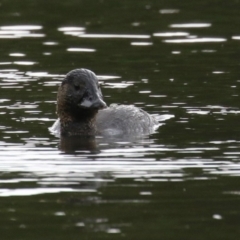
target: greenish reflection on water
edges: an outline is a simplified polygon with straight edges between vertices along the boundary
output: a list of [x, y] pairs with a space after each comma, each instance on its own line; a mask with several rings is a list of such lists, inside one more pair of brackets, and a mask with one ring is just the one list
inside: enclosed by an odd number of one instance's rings
[[5, 206], [1, 210], [1, 235], [3, 239], [79, 239], [120, 239], [124, 238], [131, 239], [157, 239], [161, 238], [168, 239], [202, 239], [207, 237], [209, 239], [235, 239], [239, 234], [238, 222], [239, 220], [239, 188], [236, 179], [230, 178], [215, 179], [200, 181], [196, 180], [192, 181], [178, 182], [147, 182], [137, 183], [130, 180], [120, 180], [99, 189], [97, 194], [80, 194], [76, 193], [25, 197], [1, 198], [1, 206]]

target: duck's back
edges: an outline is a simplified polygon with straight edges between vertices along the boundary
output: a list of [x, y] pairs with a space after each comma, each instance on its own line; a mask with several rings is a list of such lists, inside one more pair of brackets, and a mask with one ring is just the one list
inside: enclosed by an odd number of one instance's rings
[[119, 105], [113, 104], [107, 108], [99, 111], [96, 118], [96, 123], [97, 129], [99, 133], [105, 135], [105, 134], [110, 135], [134, 134], [140, 135], [153, 133], [156, 128], [157, 128], [159, 124], [155, 117], [149, 114], [141, 109], [136, 107], [132, 105]]

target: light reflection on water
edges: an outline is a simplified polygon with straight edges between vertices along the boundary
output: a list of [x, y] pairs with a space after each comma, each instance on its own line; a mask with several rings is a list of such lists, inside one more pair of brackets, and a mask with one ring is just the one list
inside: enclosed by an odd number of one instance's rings
[[210, 23], [186, 23], [182, 24], [171, 24], [170, 27], [173, 28], [203, 28], [210, 27], [213, 25]]
[[31, 31], [41, 30], [42, 28], [42, 26], [32, 25], [18, 25], [14, 26], [0, 26], [0, 39], [8, 39], [28, 37], [34, 38], [45, 37], [45, 34], [32, 32]]
[[[0, 191], [0, 196], [26, 196], [47, 193], [70, 192], [94, 192], [103, 184], [121, 179], [132, 179], [137, 182], [156, 182], [198, 180], [207, 180], [221, 175], [240, 176], [240, 164], [231, 160], [239, 158], [239, 151], [231, 151], [239, 142], [235, 140], [219, 141], [211, 141], [197, 147], [183, 147], [159, 145], [152, 139], [135, 140], [134, 143], [122, 140], [106, 141], [97, 138], [97, 144], [90, 149], [80, 149], [71, 153], [67, 151], [58, 149], [59, 139], [48, 138], [20, 137], [24, 134], [31, 134], [30, 130], [14, 129], [10, 126], [1, 126], [2, 133], [6, 134], [5, 139], [9, 138], [14, 135], [18, 135], [24, 143], [15, 144], [2, 141], [0, 145], [1, 173], [16, 173], [17, 177], [0, 180], [2, 187]], [[57, 87], [64, 75], [45, 72], [21, 72], [16, 69], [4, 69], [0, 70], [1, 87], [23, 87], [26, 82], [38, 82], [41, 88], [50, 87]], [[38, 122], [50, 126], [55, 119], [51, 117], [44, 117], [44, 112], [38, 108], [42, 101], [24, 102], [14, 102], [10, 99], [2, 98], [0, 102], [0, 108], [9, 111], [30, 109], [20, 117], [12, 117], [12, 120], [23, 123], [31, 123]], [[161, 106], [162, 109], [180, 108], [186, 112], [185, 118], [175, 119], [179, 123], [187, 123], [191, 117], [195, 115], [199, 116], [239, 114], [239, 110], [215, 105], [201, 106], [203, 107], [188, 106], [183, 102], [173, 102], [168, 106]], [[104, 88], [122, 89], [133, 86], [137, 82], [121, 80], [120, 76], [100, 75], [100, 80], [105, 81]], [[25, 182], [35, 183], [37, 187], [24, 189], [17, 188], [16, 184]], [[139, 94], [146, 94], [153, 98], [166, 97], [168, 95], [152, 95], [152, 90], [139, 90]], [[190, 173], [195, 169], [200, 170], [201, 174], [195, 175]], [[79, 187], [80, 182], [88, 183], [86, 188]], [[56, 100], [44, 102], [50, 104], [55, 104]], [[13, 190], [10, 184], [15, 184]], [[206, 159], [206, 154], [211, 156]]]
[[81, 34], [77, 37], [86, 38], [126, 38], [126, 39], [130, 38], [130, 39], [134, 38], [139, 39], [137, 38], [143, 39], [147, 39], [151, 37], [150, 35], [139, 35], [123, 34]]
[[[35, 138], [26, 142], [26, 146], [21, 145], [7, 144], [1, 141], [0, 153], [1, 163], [0, 168], [1, 172], [6, 174], [15, 172], [19, 177], [9, 178], [0, 181], [2, 185], [0, 192], [0, 196], [15, 196], [74, 191], [94, 191], [103, 184], [107, 182], [125, 178], [132, 179], [137, 182], [162, 182], [166, 181], [205, 180], [221, 175], [240, 176], [240, 167], [239, 163], [233, 163], [231, 159], [239, 156], [240, 152], [231, 152], [230, 149], [221, 153], [220, 148], [221, 145], [232, 145], [236, 141], [224, 142], [210, 142], [207, 147], [176, 148], [174, 147], [156, 146], [152, 141], [146, 139], [138, 146], [127, 148], [128, 142], [116, 142], [114, 148], [99, 144], [98, 152], [91, 152], [84, 150], [78, 151], [73, 154], [66, 154], [56, 149], [56, 145], [52, 147], [44, 147], [43, 145], [51, 145], [48, 139], [39, 139]], [[16, 183], [31, 182], [37, 184], [35, 188], [22, 190], [16, 188]], [[210, 152], [221, 160], [199, 157], [208, 152]], [[197, 169], [201, 170], [201, 174], [197, 176], [191, 174], [192, 169]], [[80, 182], [89, 183], [82, 189], [79, 185]], [[13, 190], [11, 187], [11, 183], [15, 186]], [[230, 161], [227, 159], [231, 154]], [[174, 157], [178, 153], [178, 158]], [[3, 187], [6, 183], [8, 187]], [[72, 187], [64, 188], [68, 185]], [[41, 143], [42, 147], [37, 146]], [[44, 187], [38, 188], [39, 185]], [[218, 152], [217, 156], [214, 152]]]
[[68, 48], [67, 51], [70, 52], [95, 52], [96, 50], [95, 49], [85, 48]]
[[193, 37], [195, 38], [183, 39], [176, 39], [164, 40], [164, 42], [169, 43], [202, 43], [219, 42], [223, 42], [227, 41], [227, 39], [221, 38], [197, 38]]
[[[239, 158], [239, 151], [231, 151], [239, 142], [235, 140], [220, 141], [216, 140], [200, 143], [198, 147], [189, 145], [188, 147], [168, 146], [155, 144], [154, 140], [150, 139], [138, 140], [134, 142], [122, 141], [109, 142], [98, 139], [91, 149], [79, 149], [71, 154], [59, 149], [59, 139], [30, 137], [31, 132], [28, 128], [23, 129], [5, 125], [0, 127], [5, 139], [10, 139], [16, 135], [23, 141], [18, 144], [1, 141], [0, 146], [0, 157], [1, 161], [0, 168], [2, 173], [15, 173], [19, 174], [18, 178], [11, 178], [0, 181], [4, 185], [0, 192], [0, 196], [15, 196], [74, 191], [95, 191], [101, 184], [118, 179], [130, 178], [137, 182], [183, 181], [196, 179], [203, 180], [215, 178], [219, 175], [239, 176], [240, 164], [231, 160]], [[104, 33], [88, 33], [87, 27], [77, 26], [63, 26], [55, 29], [63, 34], [72, 37], [95, 39], [117, 39], [130, 40], [130, 46], [152, 47], [156, 44], [155, 39], [162, 38], [161, 44], [192, 43], [222, 43], [228, 40], [224, 37], [209, 37], [192, 35], [192, 29], [215, 27], [210, 23], [174, 23], [168, 25], [166, 31], [158, 31], [148, 34]], [[37, 91], [44, 91], [44, 89], [54, 87], [56, 92], [56, 88], [64, 77], [61, 73], [28, 69], [40, 63], [39, 59], [28, 59], [28, 54], [23, 52], [19, 50], [7, 54], [12, 58], [25, 58], [20, 61], [1, 61], [0, 66], [5, 67], [0, 69], [0, 89], [15, 89], [34, 91], [35, 85], [29, 86], [30, 82], [37, 83]], [[16, 111], [25, 110], [23, 115], [10, 117], [13, 121], [32, 125], [36, 122], [44, 125], [46, 130], [54, 120], [53, 114], [47, 116], [44, 110], [40, 107], [43, 103], [52, 105], [56, 103], [55, 96], [51, 99], [43, 100], [22, 101], [20, 96], [16, 102], [9, 98], [0, 99], [0, 108], [7, 111], [2, 113], [3, 116], [8, 111], [15, 115]], [[171, 100], [170, 104], [148, 104], [143, 101], [136, 102], [136, 104], [159, 108], [171, 113], [172, 109], [182, 109], [186, 114], [175, 121], [179, 124], [188, 124], [192, 116], [199, 116], [239, 114], [239, 110], [215, 105], [192, 106], [185, 102]], [[36, 25], [18, 25], [14, 26], [0, 26], [0, 38], [36, 38], [46, 37], [44, 26]], [[136, 85], [141, 81], [133, 80], [126, 80], [117, 75], [100, 75], [99, 79], [104, 82], [103, 89], [126, 89]], [[79, 45], [66, 46], [63, 50], [69, 54], [97, 54], [98, 48], [93, 45]], [[5, 189], [4, 184], [28, 182], [36, 182], [36, 188], [28, 189]], [[157, 94], [145, 88], [138, 90], [139, 94], [148, 96], [152, 98], [168, 98], [169, 95]], [[42, 45], [50, 48], [61, 45], [61, 40], [49, 40], [44, 38]], [[175, 14], [181, 11], [177, 9], [160, 9], [159, 14]], [[215, 54], [217, 50], [202, 48], [201, 52]], [[89, 182], [88, 188], [83, 189], [79, 186], [80, 182]], [[171, 50], [169, 54], [176, 55], [183, 54], [180, 50]], [[194, 169], [199, 169], [202, 173], [196, 176], [190, 173]], [[142, 23], [134, 22], [131, 26], [140, 27]], [[213, 74], [225, 73], [225, 71], [212, 71]], [[239, 36], [235, 35], [231, 39], [239, 41]], [[74, 185], [79, 187], [64, 188], [68, 185]], [[14, 66], [14, 69], [5, 69], [6, 66]], [[174, 31], [173, 28], [184, 29], [183, 31]], [[142, 82], [148, 83], [148, 79], [142, 78]], [[42, 54], [51, 56], [50, 51]], [[174, 82], [174, 78], [170, 78], [170, 82]], [[25, 66], [28, 70], [21, 70]], [[38, 188], [39, 184], [44, 187]], [[16, 65], [20, 69], [15, 69]]]

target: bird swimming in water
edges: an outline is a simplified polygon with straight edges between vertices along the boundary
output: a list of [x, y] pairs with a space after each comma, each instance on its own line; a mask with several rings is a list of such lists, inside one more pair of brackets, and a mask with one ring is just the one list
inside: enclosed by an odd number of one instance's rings
[[57, 111], [58, 119], [49, 130], [52, 132], [61, 136], [91, 136], [100, 135], [104, 136], [141, 135], [152, 134], [160, 124], [155, 116], [151, 115], [139, 108], [132, 105], [122, 105], [112, 104], [108, 107], [104, 101], [97, 77], [92, 71], [85, 69], [75, 69], [68, 73], [62, 82], [58, 90], [57, 97]]

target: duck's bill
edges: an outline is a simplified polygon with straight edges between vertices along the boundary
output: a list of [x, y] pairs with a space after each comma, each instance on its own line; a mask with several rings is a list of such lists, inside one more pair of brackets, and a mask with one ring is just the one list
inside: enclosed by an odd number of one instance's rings
[[82, 108], [93, 109], [102, 109], [107, 107], [106, 103], [102, 100], [100, 99], [94, 100], [96, 101], [91, 101], [87, 99], [84, 100], [80, 103], [77, 105]]

